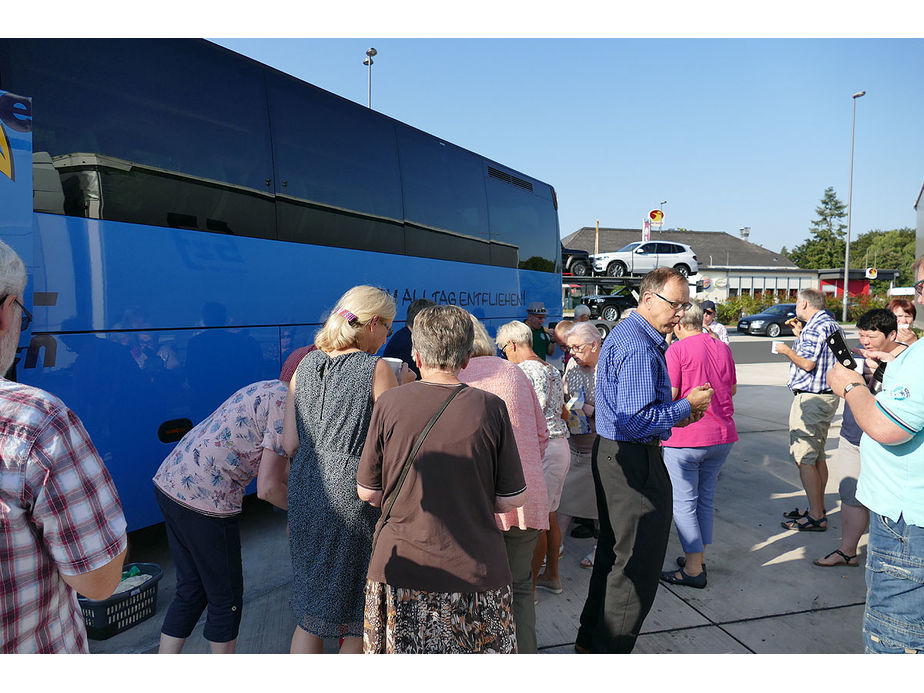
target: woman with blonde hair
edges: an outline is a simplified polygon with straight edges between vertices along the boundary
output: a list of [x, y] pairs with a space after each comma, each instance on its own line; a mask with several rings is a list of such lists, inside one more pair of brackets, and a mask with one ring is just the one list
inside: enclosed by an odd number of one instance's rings
[[292, 653], [322, 653], [325, 638], [343, 638], [341, 653], [362, 652], [364, 585], [371, 549], [372, 533], [380, 511], [360, 501], [356, 495], [356, 473], [375, 401], [382, 393], [399, 385], [394, 372], [387, 362], [375, 356], [390, 334], [396, 308], [390, 294], [370, 286], [355, 286], [340, 298], [313, 342], [318, 348], [303, 357], [289, 385], [283, 436], [285, 451], [292, 458], [288, 490], [290, 549], [294, 575], [290, 604], [297, 622], [291, 645]]
[[520, 508], [495, 515], [498, 528], [503, 531], [504, 541], [513, 581], [513, 611], [516, 624], [518, 653], [537, 653], [532, 566], [533, 555], [541, 531], [549, 528], [549, 508], [542, 463], [549, 436], [545, 418], [536, 395], [527, 376], [515, 365], [497, 356], [497, 347], [480, 321], [473, 316], [469, 316], [475, 331], [472, 358], [458, 376], [460, 381], [500, 397], [506, 405], [527, 486], [525, 503]]
[[[556, 515], [564, 482], [570, 463], [570, 453], [567, 441], [569, 434], [563, 415], [564, 411], [564, 395], [562, 379], [557, 369], [540, 359], [532, 349], [532, 332], [524, 322], [512, 321], [501, 326], [497, 332], [496, 343], [510, 362], [516, 364], [528, 378], [535, 391], [549, 431], [549, 442], [541, 461], [548, 495], [549, 511], [549, 529], [541, 533], [532, 559], [533, 585], [559, 595], [563, 590], [558, 571], [559, 551], [561, 544], [561, 533], [557, 524]], [[544, 560], [546, 565], [545, 572], [538, 574]]]

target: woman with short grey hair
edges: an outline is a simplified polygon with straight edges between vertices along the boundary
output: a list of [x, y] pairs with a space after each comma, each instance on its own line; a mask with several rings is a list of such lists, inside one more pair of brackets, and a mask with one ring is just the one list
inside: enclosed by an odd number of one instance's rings
[[[549, 432], [549, 441], [541, 461], [549, 505], [549, 529], [541, 531], [532, 559], [533, 585], [558, 595], [564, 590], [558, 572], [559, 552], [561, 545], [561, 534], [556, 517], [563, 485], [570, 465], [570, 454], [567, 441], [569, 434], [564, 418], [564, 393], [562, 381], [559, 371], [538, 357], [532, 349], [532, 333], [527, 325], [519, 321], [513, 321], [503, 325], [498, 329], [496, 343], [508, 360], [517, 365], [528, 378], [535, 392]], [[546, 567], [543, 573], [538, 574], [544, 562]]]
[[364, 645], [365, 653], [414, 653], [517, 652], [517, 642], [512, 607], [511, 569], [494, 513], [511, 511], [524, 504], [526, 485], [506, 406], [498, 396], [460, 382], [459, 371], [469, 361], [475, 333], [469, 314], [459, 307], [437, 305], [424, 310], [415, 318], [411, 352], [421, 372], [421, 380], [383, 392], [376, 402], [356, 476], [358, 497], [384, 512], [376, 527], [365, 592]]
[[[589, 430], [571, 430], [569, 439], [570, 457], [570, 467], [563, 486], [557, 519], [563, 537], [573, 516], [596, 521], [598, 517], [595, 488], [591, 467], [592, 448], [596, 437], [595, 420], [595, 393], [596, 371], [602, 339], [599, 331], [589, 321], [575, 324], [565, 335], [566, 347], [571, 355], [564, 376], [565, 402], [576, 396], [583, 397], [584, 403], [581, 409], [589, 425]], [[581, 567], [593, 567], [594, 550], [581, 559]]]

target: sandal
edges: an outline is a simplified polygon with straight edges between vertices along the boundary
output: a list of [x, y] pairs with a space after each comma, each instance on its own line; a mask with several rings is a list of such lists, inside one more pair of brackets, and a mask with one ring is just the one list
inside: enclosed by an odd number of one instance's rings
[[589, 553], [583, 558], [581, 560], [579, 565], [583, 568], [593, 568], [594, 563], [594, 559], [596, 547]]
[[[705, 571], [695, 576], [690, 576], [681, 568], [677, 571], [671, 570], [662, 572], [660, 576], [661, 580], [670, 584], [689, 586], [700, 589], [705, 588], [707, 584], [707, 580]], [[679, 572], [680, 578], [676, 577]]]
[[[818, 532], [822, 532], [826, 531], [826, 516], [816, 520], [807, 515], [799, 519], [804, 519], [806, 523], [800, 523], [795, 519], [780, 523], [784, 529], [800, 531]], [[825, 523], [823, 527], [821, 523]]]
[[562, 584], [560, 579], [556, 580], [545, 580], [543, 575], [540, 575], [536, 581], [536, 587], [550, 592], [554, 594], [561, 594], [563, 590]]
[[[859, 567], [859, 561], [852, 563], [850, 561], [858, 559], [858, 555], [849, 556], [838, 549], [836, 549], [822, 558], [823, 559], [816, 559], [812, 562], [817, 566], [826, 567], [843, 567], [841, 566], [855, 567]], [[844, 563], [822, 563], [821, 561], [829, 558], [835, 554], [844, 559]]]
[[[809, 511], [808, 509], [801, 511], [797, 507], [791, 511], [785, 512], [783, 514], [784, 517], [790, 519], [800, 519], [807, 516]], [[826, 513], [826, 508], [822, 511]]]

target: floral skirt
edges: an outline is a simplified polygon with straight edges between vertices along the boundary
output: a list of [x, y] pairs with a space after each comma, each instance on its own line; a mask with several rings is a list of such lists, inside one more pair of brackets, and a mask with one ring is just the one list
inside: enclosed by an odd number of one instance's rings
[[451, 593], [427, 592], [406, 588], [400, 588], [367, 580], [365, 591], [364, 632], [364, 653], [403, 653], [407, 654], [446, 653], [493, 653], [508, 654], [517, 652], [516, 635], [512, 606], [513, 597], [511, 586], [476, 593]]

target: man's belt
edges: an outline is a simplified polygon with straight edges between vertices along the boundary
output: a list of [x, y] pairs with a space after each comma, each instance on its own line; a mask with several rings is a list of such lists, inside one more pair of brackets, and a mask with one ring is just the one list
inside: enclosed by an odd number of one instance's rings
[[794, 389], [792, 392], [794, 396], [801, 394], [810, 394], [827, 395], [834, 393], [830, 390], [824, 390], [820, 392], [813, 392], [805, 390]]

